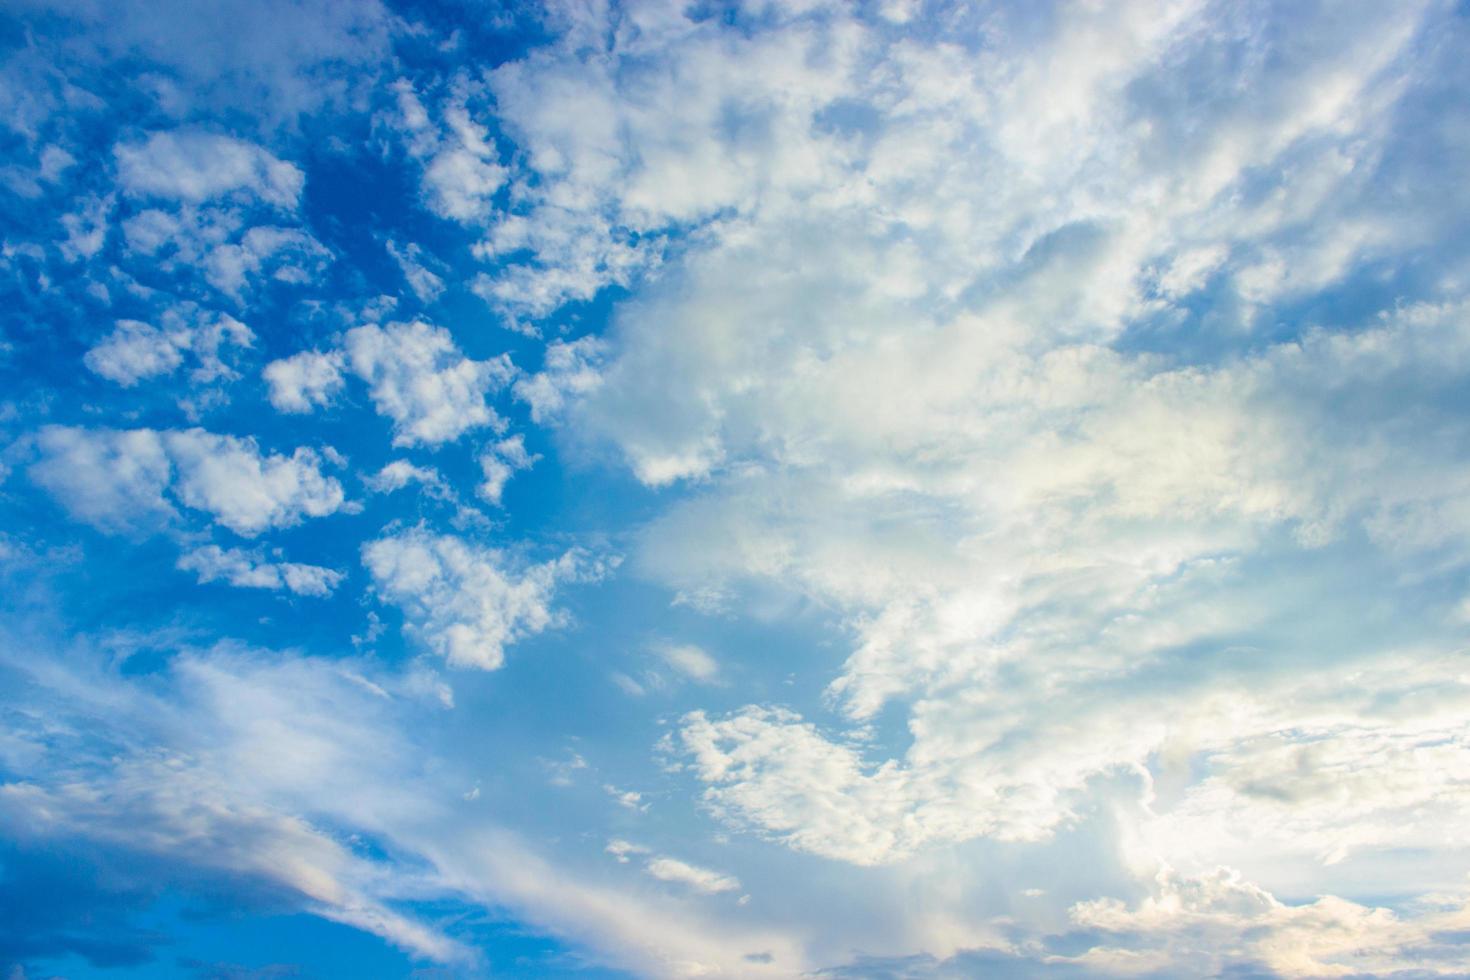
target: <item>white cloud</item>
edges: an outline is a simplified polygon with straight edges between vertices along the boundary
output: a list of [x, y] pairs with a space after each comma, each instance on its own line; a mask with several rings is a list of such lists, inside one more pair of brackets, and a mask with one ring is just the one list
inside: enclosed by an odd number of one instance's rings
[[290, 357], [273, 361], [264, 368], [262, 375], [269, 385], [269, 399], [277, 410], [290, 413], [307, 413], [330, 404], [334, 396], [343, 386], [342, 374], [344, 359], [340, 352], [334, 350], [329, 352], [304, 351]]
[[221, 355], [226, 348], [251, 348], [255, 335], [246, 325], [226, 314], [210, 314], [185, 304], [165, 311], [161, 317], [161, 327], [133, 320], [119, 320], [114, 330], [88, 350], [83, 360], [88, 369], [125, 387], [130, 387], [147, 378], [170, 374], [181, 365], [184, 352], [192, 352], [198, 363], [191, 375], [193, 381], [204, 383], [220, 379], [232, 379], [239, 376]]
[[342, 507], [345, 497], [338, 481], [321, 473], [322, 456], [310, 449], [298, 448], [292, 455], [262, 454], [254, 441], [192, 429], [163, 434], [164, 443], [179, 472], [175, 492], [184, 505], [212, 513], [219, 523], [244, 536], [254, 536], [270, 528], [295, 525], [304, 517], [328, 516]]
[[441, 125], [434, 127], [427, 110], [407, 80], [401, 80], [394, 85], [398, 99], [398, 125], [405, 134], [410, 154], [423, 162], [422, 189], [426, 204], [436, 215], [465, 224], [475, 224], [489, 216], [494, 195], [506, 183], [507, 171], [498, 163], [498, 155], [485, 126], [472, 119], [466, 93], [462, 89], [448, 99], [442, 111]]
[[527, 453], [524, 444], [524, 437], [518, 434], [496, 442], [480, 455], [479, 460], [484, 480], [476, 489], [479, 496], [495, 506], [500, 506], [504, 487], [516, 471], [528, 469], [541, 457]]
[[364, 481], [372, 491], [379, 493], [392, 493], [402, 489], [412, 483], [418, 483], [432, 493], [448, 494], [449, 489], [441, 474], [432, 467], [419, 467], [405, 460], [393, 460], [384, 466], [380, 471]]
[[497, 414], [485, 402], [486, 396], [507, 384], [515, 374], [507, 355], [484, 361], [471, 360], [461, 354], [447, 330], [420, 321], [388, 324], [387, 328], [371, 325], [357, 327], [347, 332], [343, 345], [352, 370], [367, 383], [379, 413], [394, 420], [394, 446], [435, 445], [456, 439], [470, 429], [487, 426], [498, 428], [504, 425]]
[[155, 132], [139, 143], [120, 144], [115, 148], [119, 183], [128, 193], [196, 203], [237, 193], [286, 209], [296, 208], [304, 183], [304, 174], [291, 163], [280, 160], [261, 147], [233, 137], [196, 130]]
[[649, 860], [646, 865], [647, 873], [662, 881], [680, 884], [702, 894], [717, 894], [737, 890], [741, 887], [738, 879], [672, 858], [661, 856]]
[[644, 854], [648, 853], [648, 848], [620, 839], [611, 839], [604, 850], [620, 863], [629, 863], [631, 855]]
[[31, 477], [55, 496], [76, 517], [110, 531], [131, 527], [174, 514], [164, 492], [168, 491], [187, 507], [208, 512], [221, 524], [242, 535], [254, 536], [269, 528], [293, 525], [305, 517], [325, 516], [339, 510], [345, 499], [338, 481], [321, 473], [321, 457], [311, 449], [299, 448], [290, 456], [261, 453], [255, 441], [193, 429], [178, 431], [83, 429], [50, 425], [34, 437], [42, 458], [30, 467]]
[[237, 242], [220, 244], [212, 248], [204, 258], [203, 273], [206, 280], [219, 291], [238, 299], [251, 279], [269, 268], [272, 279], [279, 282], [306, 284], [317, 280], [330, 259], [330, 253], [309, 234], [299, 229], [263, 225], [249, 228]]
[[32, 479], [56, 497], [74, 517], [105, 529], [116, 530], [133, 527], [172, 514], [172, 507], [163, 496], [172, 476], [171, 462], [160, 434], [148, 429], [127, 431], [91, 430], [51, 425], [37, 433], [36, 444], [43, 458], [29, 469]]
[[213, 544], [189, 552], [180, 557], [177, 566], [182, 570], [196, 572], [201, 584], [223, 580], [236, 587], [278, 590], [284, 588], [297, 595], [318, 596], [330, 595], [343, 578], [343, 573], [325, 567], [289, 562], [273, 562], [262, 559], [259, 555], [236, 548], [222, 549]]
[[119, 320], [115, 330], [87, 351], [83, 361], [90, 370], [125, 387], [131, 387], [142, 379], [172, 372], [183, 362], [179, 343], [157, 328], [138, 321]]
[[513, 388], [516, 398], [528, 404], [534, 422], [543, 423], [551, 421], [559, 415], [569, 400], [586, 396], [595, 390], [601, 381], [598, 366], [606, 351], [606, 343], [597, 337], [589, 336], [569, 343], [558, 340], [546, 345], [542, 372], [516, 380]]
[[379, 597], [404, 609], [408, 626], [429, 648], [455, 666], [494, 670], [503, 664], [505, 646], [567, 623], [567, 616], [554, 605], [556, 590], [563, 584], [597, 579], [610, 570], [610, 563], [575, 550], [542, 564], [526, 564], [501, 551], [476, 546], [451, 535], [434, 535], [420, 529], [396, 533], [363, 546], [362, 555]]
[[1327, 895], [1305, 904], [1285, 904], [1227, 867], [1188, 876], [1165, 866], [1158, 874], [1149, 893], [1132, 908], [1113, 898], [1074, 905], [1070, 915], [1079, 926], [1103, 931], [1105, 938], [1078, 961], [1113, 972], [1130, 959], [1202, 975], [1217, 972], [1232, 962], [1259, 963], [1281, 977], [1308, 977], [1391, 974], [1417, 966], [1431, 976], [1459, 974], [1470, 964], [1470, 956], [1459, 946], [1438, 938], [1464, 929], [1468, 918], [1462, 907], [1427, 908], [1417, 921], [1406, 921], [1387, 908], [1366, 906]]
[[444, 283], [442, 278], [427, 267], [426, 263], [432, 260], [422, 247], [412, 242], [402, 247], [390, 239], [386, 244], [387, 250], [398, 264], [411, 289], [422, 303], [431, 303], [444, 291]]

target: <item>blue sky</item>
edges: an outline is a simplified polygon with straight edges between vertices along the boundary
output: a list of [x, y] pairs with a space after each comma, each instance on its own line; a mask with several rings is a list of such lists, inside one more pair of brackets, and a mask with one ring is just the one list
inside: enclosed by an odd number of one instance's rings
[[559, 3], [15, 2], [0, 18], [0, 978], [538, 977], [1417, 977], [1470, 975], [1470, 190], [1470, 21], [1460, 3], [995, 2]]

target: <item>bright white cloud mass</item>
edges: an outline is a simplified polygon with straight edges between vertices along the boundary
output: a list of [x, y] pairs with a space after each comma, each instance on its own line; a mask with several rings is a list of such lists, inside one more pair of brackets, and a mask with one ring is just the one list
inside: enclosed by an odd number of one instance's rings
[[1452, 0], [766, 3], [69, 3], [29, 0], [0, 13], [0, 503], [0, 976], [33, 977], [1373, 977], [1470, 977], [1470, 208], [1470, 10]]

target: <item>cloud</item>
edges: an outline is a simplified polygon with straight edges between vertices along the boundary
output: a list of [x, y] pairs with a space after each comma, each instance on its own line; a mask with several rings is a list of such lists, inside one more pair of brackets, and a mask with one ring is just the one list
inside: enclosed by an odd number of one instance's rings
[[131, 387], [144, 378], [170, 373], [183, 361], [179, 345], [162, 331], [139, 321], [121, 320], [114, 331], [89, 350], [84, 358], [85, 365], [95, 373], [126, 387]]
[[142, 142], [119, 144], [115, 149], [119, 184], [130, 194], [197, 203], [237, 193], [288, 210], [295, 210], [304, 185], [303, 171], [254, 144], [226, 135], [188, 129], [152, 133]]
[[513, 386], [515, 397], [529, 406], [533, 421], [543, 424], [554, 420], [570, 400], [585, 396], [594, 391], [601, 381], [598, 367], [607, 350], [606, 344], [594, 335], [570, 342], [555, 340], [546, 346], [542, 372], [518, 379]]
[[326, 596], [331, 594], [344, 577], [342, 573], [325, 567], [289, 562], [272, 562], [264, 560], [258, 555], [237, 548], [225, 549], [210, 545], [189, 552], [180, 557], [177, 565], [180, 569], [197, 573], [201, 584], [223, 580], [236, 587], [278, 590], [283, 588], [298, 595]]
[[380, 538], [363, 546], [362, 557], [380, 599], [404, 608], [408, 627], [430, 649], [454, 666], [494, 670], [503, 664], [505, 646], [568, 623], [567, 615], [553, 604], [556, 592], [562, 584], [595, 580], [609, 572], [615, 563], [574, 550], [546, 563], [528, 564], [498, 550], [476, 546], [452, 535], [435, 535], [419, 528]]
[[292, 455], [262, 454], [253, 440], [193, 429], [178, 431], [87, 429], [49, 425], [34, 438], [42, 458], [29, 469], [33, 480], [54, 495], [73, 516], [106, 530], [136, 528], [174, 515], [165, 491], [186, 507], [210, 513], [217, 522], [243, 536], [252, 537], [270, 528], [294, 525], [304, 517], [327, 516], [342, 507], [345, 498], [337, 479], [321, 474], [321, 457], [313, 450], [299, 447]]
[[237, 374], [221, 356], [225, 348], [251, 348], [255, 335], [245, 324], [226, 314], [210, 314], [186, 304], [163, 312], [160, 327], [134, 320], [120, 320], [113, 331], [89, 349], [83, 360], [88, 369], [124, 387], [134, 387], [140, 380], [171, 374], [183, 362], [183, 352], [192, 352], [198, 363], [190, 377], [197, 382], [237, 378]]
[[307, 413], [330, 404], [334, 395], [343, 387], [342, 372], [345, 360], [339, 351], [303, 351], [290, 357], [273, 361], [266, 365], [262, 374], [269, 386], [269, 400], [277, 410], [290, 413]]
[[[444, 962], [464, 962], [467, 952], [451, 939], [389, 907], [395, 885], [372, 863], [292, 811], [319, 788], [335, 784], [344, 801], [357, 793], [339, 778], [361, 747], [372, 746], [383, 764], [398, 765], [403, 749], [384, 728], [386, 706], [374, 695], [327, 662], [261, 656], [249, 651], [221, 648], [180, 656], [159, 687], [146, 690], [114, 675], [110, 684], [96, 684], [81, 661], [50, 670], [28, 695], [47, 705], [54, 721], [90, 728], [91, 749], [68, 737], [28, 759], [24, 770], [0, 785], [0, 817], [12, 842], [28, 850], [56, 849], [97, 855], [111, 880], [127, 883], [142, 873], [181, 888], [228, 888], [241, 908], [282, 901], [380, 936], [420, 956]], [[70, 776], [63, 780], [47, 762], [64, 750]], [[29, 742], [41, 733], [29, 726], [15, 734]], [[287, 745], [292, 765], [273, 763]]]
[[490, 216], [493, 196], [506, 183], [507, 171], [498, 162], [498, 155], [486, 127], [472, 117], [467, 92], [462, 89], [447, 100], [437, 127], [431, 122], [429, 113], [407, 79], [394, 84], [398, 105], [397, 124], [405, 135], [409, 153], [423, 162], [422, 194], [430, 210], [441, 217], [472, 226]]
[[432, 493], [450, 493], [449, 489], [441, 474], [432, 467], [420, 467], [402, 459], [389, 462], [377, 473], [364, 480], [371, 490], [378, 493], [392, 493], [402, 489], [412, 483], [419, 483]]
[[654, 645], [654, 652], [670, 666], [680, 673], [694, 680], [705, 682], [713, 680], [719, 673], [719, 662], [702, 648], [692, 644], [682, 644], [664, 643]]
[[657, 857], [647, 862], [646, 871], [653, 877], [663, 881], [680, 884], [702, 894], [717, 894], [737, 890], [741, 886], [737, 879], [669, 857]]
[[426, 251], [418, 244], [410, 242], [406, 246], [400, 247], [390, 239], [386, 244], [386, 248], [399, 266], [412, 291], [422, 303], [431, 303], [444, 291], [444, 283], [441, 277], [433, 272], [425, 263], [433, 261]]
[[518, 434], [497, 442], [480, 455], [479, 461], [484, 479], [477, 489], [477, 494], [491, 504], [500, 506], [505, 485], [516, 471], [528, 469], [541, 457], [527, 453], [524, 444], [524, 437]]
[[244, 536], [254, 536], [269, 528], [294, 525], [304, 517], [322, 517], [338, 511], [345, 500], [339, 481], [320, 472], [322, 458], [312, 449], [298, 448], [291, 456], [261, 454], [254, 441], [193, 429], [165, 434], [163, 438], [179, 472], [175, 492], [184, 505], [212, 513], [219, 523]]
[[454, 440], [470, 429], [486, 426], [501, 428], [504, 422], [485, 402], [486, 396], [507, 384], [515, 374], [507, 355], [482, 362], [463, 357], [447, 330], [419, 321], [405, 323], [391, 323], [385, 328], [370, 324], [347, 331], [343, 347], [352, 370], [367, 383], [379, 413], [394, 420], [394, 446], [435, 445]]
[[238, 299], [252, 276], [258, 276], [266, 267], [271, 267], [271, 276], [275, 281], [301, 285], [317, 280], [332, 256], [312, 235], [298, 229], [263, 225], [249, 228], [237, 243], [221, 244], [210, 250], [204, 261], [204, 277], [210, 284], [223, 293]]
[[35, 442], [42, 458], [29, 468], [31, 478], [54, 496], [74, 517], [107, 530], [125, 530], [172, 514], [172, 507], [163, 495], [172, 477], [171, 462], [160, 434], [152, 430], [91, 430], [51, 425], [38, 432]]

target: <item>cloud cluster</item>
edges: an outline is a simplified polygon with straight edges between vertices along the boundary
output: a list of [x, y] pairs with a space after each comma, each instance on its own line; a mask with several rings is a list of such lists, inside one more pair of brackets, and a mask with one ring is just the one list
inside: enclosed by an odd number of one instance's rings
[[362, 560], [381, 599], [404, 608], [408, 627], [434, 652], [454, 666], [493, 670], [502, 666], [506, 646], [566, 623], [566, 615], [554, 605], [556, 590], [563, 584], [599, 579], [611, 566], [609, 562], [575, 549], [545, 563], [528, 564], [500, 550], [480, 547], [452, 535], [436, 535], [420, 528], [389, 535], [362, 546]]
[[272, 562], [239, 548], [222, 549], [214, 544], [185, 553], [177, 563], [179, 569], [196, 572], [201, 584], [222, 580], [235, 587], [279, 590], [283, 588], [297, 595], [322, 596], [330, 595], [344, 577], [342, 573], [325, 567], [291, 562]]
[[349, 369], [369, 385], [369, 393], [380, 414], [392, 420], [394, 428], [393, 446], [436, 445], [455, 440], [470, 429], [488, 426], [500, 431], [505, 423], [485, 401], [488, 395], [505, 387], [516, 373], [507, 355], [478, 362], [462, 355], [448, 330], [422, 321], [357, 326], [346, 332], [340, 350], [302, 352], [267, 364], [263, 374], [269, 385], [271, 403], [284, 412], [305, 413], [328, 404], [343, 385], [342, 371]]
[[174, 515], [173, 501], [211, 515], [216, 522], [242, 536], [253, 537], [269, 529], [294, 525], [304, 518], [326, 516], [342, 508], [345, 498], [340, 482], [321, 471], [323, 459], [314, 449], [298, 448], [290, 456], [262, 453], [254, 440], [193, 429], [175, 431], [90, 429], [49, 425], [34, 436], [40, 458], [28, 469], [32, 479], [55, 497], [76, 518], [107, 530], [141, 528]]

